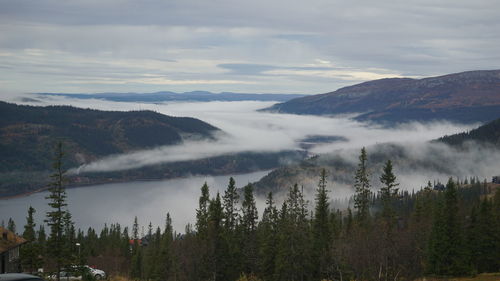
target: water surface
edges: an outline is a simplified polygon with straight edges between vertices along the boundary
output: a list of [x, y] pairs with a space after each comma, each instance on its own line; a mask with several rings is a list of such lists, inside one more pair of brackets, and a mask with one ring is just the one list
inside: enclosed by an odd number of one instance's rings
[[[146, 228], [150, 221], [155, 226], [164, 226], [166, 214], [169, 211], [173, 219], [174, 228], [178, 231], [183, 231], [187, 223], [193, 223], [202, 185], [206, 181], [210, 187], [211, 196], [215, 196], [217, 191], [223, 193], [227, 186], [230, 176], [194, 176], [189, 178], [154, 181], [106, 184], [67, 189], [67, 200], [69, 209], [77, 226], [83, 229], [90, 227], [101, 229], [105, 223], [109, 224], [117, 222], [124, 226], [131, 226], [136, 215], [138, 218], [140, 225]], [[22, 233], [23, 227], [26, 222], [27, 210], [31, 204], [36, 210], [35, 218], [38, 224], [44, 220], [45, 214], [49, 209], [45, 198], [49, 193], [46, 191], [22, 197], [0, 200], [0, 220], [7, 222], [10, 217], [16, 222], [17, 232]], [[270, 171], [261, 171], [246, 174], [234, 175], [238, 188], [250, 182], [256, 181], [268, 173]]]

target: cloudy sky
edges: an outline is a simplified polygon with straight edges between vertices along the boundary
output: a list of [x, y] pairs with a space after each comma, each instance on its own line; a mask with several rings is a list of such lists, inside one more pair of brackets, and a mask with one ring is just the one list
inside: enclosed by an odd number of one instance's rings
[[394, 1], [273, 0], [236, 1], [232, 0], [31, 0], [0, 0], [0, 98], [27, 92], [148, 92], [164, 90], [179, 91], [206, 90], [217, 92], [221, 91], [312, 94], [326, 92], [358, 82], [385, 77], [411, 76], [416, 77], [429, 76], [469, 70], [500, 68], [500, 2], [496, 0], [444, 0]]

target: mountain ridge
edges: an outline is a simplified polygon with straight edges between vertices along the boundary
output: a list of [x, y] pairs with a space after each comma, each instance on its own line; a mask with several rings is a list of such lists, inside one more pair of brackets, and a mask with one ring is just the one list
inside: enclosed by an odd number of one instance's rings
[[132, 102], [157, 102], [180, 101], [198, 101], [202, 102], [213, 101], [285, 101], [295, 98], [305, 96], [300, 94], [266, 94], [244, 93], [223, 92], [219, 93], [214, 93], [206, 91], [195, 91], [179, 93], [168, 91], [158, 91], [160, 92], [146, 93], [92, 93], [37, 93], [38, 95], [51, 96], [61, 96], [82, 99], [101, 99], [113, 101]]
[[282, 113], [321, 115], [350, 114], [355, 113], [359, 114], [355, 119], [363, 121], [388, 122], [425, 121], [444, 119], [466, 123], [481, 122], [486, 122], [500, 117], [500, 70], [478, 70], [419, 79], [407, 78], [387, 78], [369, 81], [354, 85], [341, 88], [332, 92], [299, 98], [271, 106], [264, 110]]

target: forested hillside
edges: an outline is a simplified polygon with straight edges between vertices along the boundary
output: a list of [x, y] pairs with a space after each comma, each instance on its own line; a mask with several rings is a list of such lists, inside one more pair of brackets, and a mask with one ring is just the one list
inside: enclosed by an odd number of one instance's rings
[[[279, 281], [300, 280], [411, 280], [424, 276], [470, 276], [485, 272], [497, 272], [500, 267], [500, 185], [488, 184], [472, 177], [460, 182], [450, 179], [446, 185], [434, 188], [430, 183], [418, 192], [401, 191], [391, 161], [386, 161], [378, 183], [383, 187], [376, 193], [371, 186], [378, 184], [368, 179], [368, 156], [363, 148], [357, 167], [351, 171], [356, 191], [348, 208], [344, 208], [331, 201], [331, 192], [335, 193], [335, 187], [329, 183], [324, 169], [317, 177], [317, 188], [313, 201], [308, 201], [298, 184], [291, 186], [283, 198], [274, 198], [272, 192], [267, 195], [266, 206], [262, 214], [258, 212], [252, 184], [248, 184], [239, 195], [232, 177], [224, 194], [212, 194], [207, 184], [202, 185], [194, 225], [188, 225], [181, 234], [173, 230], [172, 223], [175, 218], [166, 213], [165, 225], [155, 226], [148, 221], [140, 222], [135, 218], [131, 229], [117, 224], [105, 225], [99, 233], [91, 228], [85, 231], [76, 229], [67, 208], [57, 214], [65, 219], [60, 221], [60, 228], [46, 229], [42, 226], [36, 230], [33, 223], [34, 210], [30, 207], [23, 236], [32, 243], [24, 247], [21, 256], [23, 269], [28, 272], [44, 266], [46, 275], [55, 270], [54, 261], [59, 258], [63, 269], [75, 264], [94, 264], [112, 276], [126, 276], [134, 280], [255, 280], [275, 280]], [[53, 188], [51, 201], [65, 195], [63, 188]], [[55, 237], [62, 237], [64, 243], [54, 244]], [[7, 227], [15, 231], [16, 225], [10, 220]], [[158, 212], [169, 212], [166, 207]]]
[[488, 144], [496, 146], [500, 146], [500, 119], [497, 119], [470, 131], [457, 134], [449, 136], [445, 136], [439, 139], [441, 142], [452, 145], [461, 145], [467, 142], [473, 141], [484, 144]]
[[71, 168], [89, 162], [103, 156], [159, 146], [177, 144], [186, 139], [213, 138], [213, 134], [220, 130], [198, 119], [182, 117], [172, 117], [149, 111], [123, 112], [115, 112], [76, 108], [67, 106], [50, 106], [46, 107], [26, 106], [0, 102], [0, 195], [13, 194], [41, 188], [48, 179], [47, 171], [51, 170], [52, 152], [56, 143], [62, 141], [65, 147], [65, 168]]
[[66, 106], [57, 106], [39, 107], [18, 105], [0, 102], [0, 153], [1, 157], [0, 172], [18, 170], [33, 171], [50, 169], [51, 157], [51, 152], [58, 141], [64, 141], [66, 148], [66, 152], [69, 156], [65, 165], [74, 166], [107, 155], [154, 147], [162, 145], [169, 145], [182, 142], [185, 137], [210, 138], [218, 129], [202, 121], [193, 118], [179, 117], [172, 117], [149, 111], [123, 112], [114, 112], [83, 109]]

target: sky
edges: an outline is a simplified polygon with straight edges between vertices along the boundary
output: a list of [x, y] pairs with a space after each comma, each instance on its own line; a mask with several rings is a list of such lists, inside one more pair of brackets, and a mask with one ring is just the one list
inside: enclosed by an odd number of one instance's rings
[[442, 0], [401, 1], [397, 0], [359, 1], [312, 0], [308, 1], [284, 0], [262, 0], [246, 1], [224, 0], [69, 0], [0, 0], [0, 99], [35, 92], [65, 92], [69, 93], [183, 91], [204, 90], [216, 92], [285, 93], [319, 94], [364, 81], [387, 77], [424, 77], [471, 70], [499, 68], [500, 59], [500, 2], [495, 0]]

